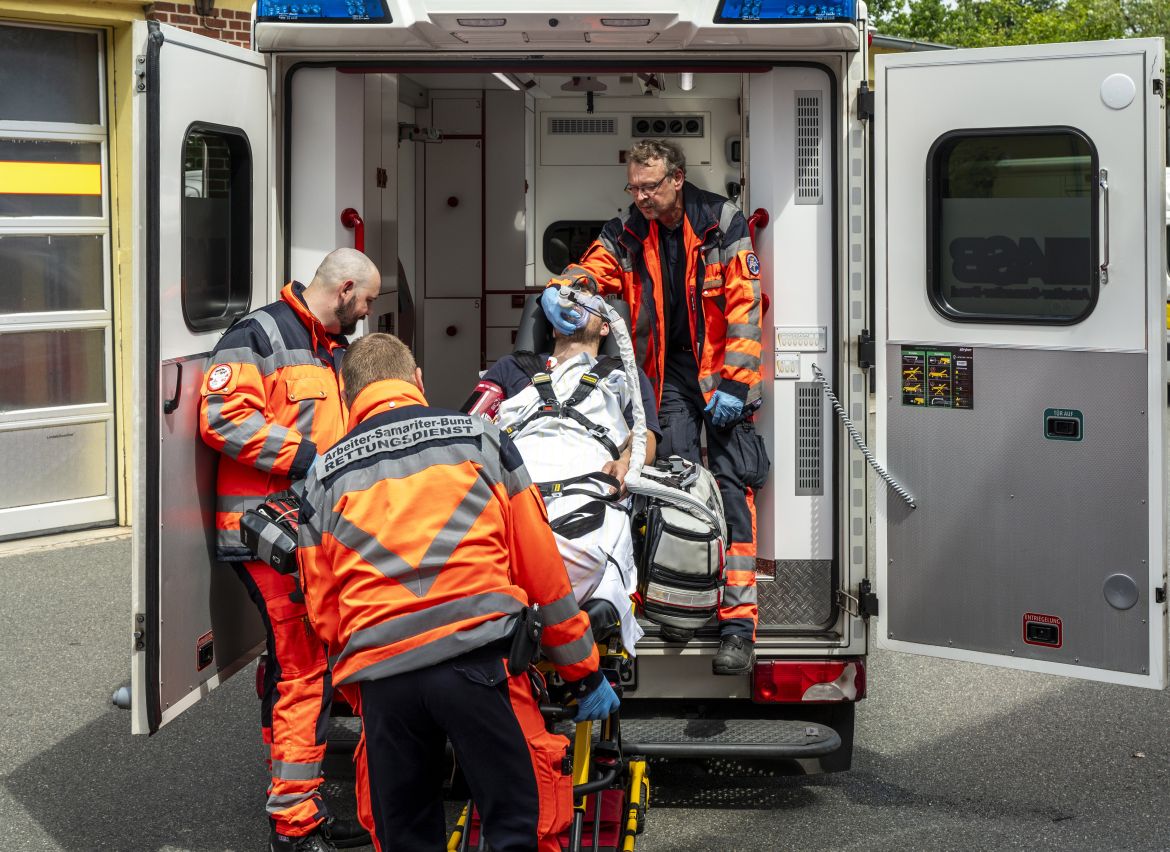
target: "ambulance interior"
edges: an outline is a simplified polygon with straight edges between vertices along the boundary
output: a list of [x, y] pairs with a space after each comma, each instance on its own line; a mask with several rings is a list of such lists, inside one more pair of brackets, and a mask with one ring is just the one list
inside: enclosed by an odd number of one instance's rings
[[[747, 216], [762, 209], [754, 239], [769, 307], [763, 318], [764, 404], [755, 421], [772, 458], [772, 478], [757, 496], [761, 643], [777, 648], [844, 647], [860, 640], [835, 595], [845, 583], [838, 485], [843, 478], [831, 410], [809, 369], [809, 357], [834, 381], [842, 260], [838, 232], [847, 219], [836, 191], [844, 132], [835, 118], [848, 72], [841, 54], [820, 60], [728, 66], [658, 62], [641, 69], [613, 61], [606, 66], [492, 67], [479, 60], [444, 66], [304, 63], [283, 74], [284, 122], [282, 223], [286, 279], [308, 280], [318, 259], [334, 245], [353, 245], [356, 232], [340, 224], [339, 211], [354, 207], [364, 221], [364, 245], [383, 272], [383, 293], [369, 321], [369, 330], [397, 333], [412, 345], [424, 373], [428, 399], [434, 405], [459, 408], [486, 367], [513, 349], [524, 299], [585, 250], [604, 222], [627, 208], [625, 152], [642, 137], [675, 140], [686, 154], [688, 182], [736, 200]], [[783, 327], [807, 344], [802, 356], [773, 359], [772, 327]]]

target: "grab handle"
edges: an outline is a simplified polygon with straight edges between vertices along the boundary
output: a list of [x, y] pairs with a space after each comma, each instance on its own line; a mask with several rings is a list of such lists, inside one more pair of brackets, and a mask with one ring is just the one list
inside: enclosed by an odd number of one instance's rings
[[163, 410], [165, 414], [171, 414], [178, 408], [181, 395], [183, 367], [182, 361], [175, 364], [177, 369], [174, 393], [171, 398], [164, 401], [163, 406]]
[[1102, 251], [1103, 259], [1099, 268], [1099, 281], [1101, 285], [1107, 285], [1109, 281], [1110, 249], [1110, 214], [1108, 176], [1107, 169], [1102, 168], [1099, 172], [1099, 185], [1101, 192], [1103, 220]]
[[354, 248], [358, 251], [365, 252], [365, 226], [364, 221], [356, 209], [351, 207], [343, 210], [340, 215], [340, 222], [346, 229], [350, 229], [354, 231]]

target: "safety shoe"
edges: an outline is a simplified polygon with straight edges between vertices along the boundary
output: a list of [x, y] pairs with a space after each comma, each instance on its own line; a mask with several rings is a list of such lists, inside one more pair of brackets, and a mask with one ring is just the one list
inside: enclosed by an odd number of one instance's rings
[[693, 630], [666, 625], [660, 625], [660, 636], [664, 641], [678, 643], [686, 643], [695, 635]]
[[368, 845], [372, 842], [370, 833], [356, 820], [329, 817], [319, 828], [319, 833], [324, 837], [334, 846], [340, 849], [348, 849]]
[[325, 837], [320, 829], [303, 836], [288, 836], [280, 834], [273, 830], [270, 835], [270, 852], [336, 852], [337, 847]]
[[750, 674], [754, 663], [754, 646], [752, 641], [738, 635], [728, 635], [721, 638], [720, 647], [718, 652], [712, 661], [712, 670], [715, 675], [737, 675]]

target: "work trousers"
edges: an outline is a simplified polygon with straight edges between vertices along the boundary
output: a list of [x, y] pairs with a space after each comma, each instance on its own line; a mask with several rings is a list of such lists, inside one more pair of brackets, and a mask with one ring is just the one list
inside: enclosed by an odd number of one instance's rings
[[750, 422], [742, 421], [724, 430], [714, 427], [704, 410], [705, 402], [699, 390], [665, 383], [658, 412], [662, 435], [657, 451], [659, 458], [677, 455], [701, 465], [701, 433], [705, 430], [707, 446], [707, 466], [715, 477], [722, 500], [728, 528], [728, 545], [722, 581], [723, 585], [718, 613], [721, 635], [738, 635], [754, 641], [758, 617], [756, 578], [756, 518], [753, 489], [766, 481], [770, 465], [763, 445]]
[[262, 736], [269, 750], [271, 780], [268, 789], [267, 811], [276, 832], [289, 836], [307, 835], [329, 815], [319, 793], [332, 695], [331, 682], [324, 648], [309, 625], [304, 604], [293, 601], [290, 595], [297, 588], [293, 576], [280, 574], [264, 562], [232, 563], [260, 612], [265, 627], [268, 658], [261, 705]]
[[568, 827], [572, 806], [571, 768], [564, 766], [568, 740], [546, 730], [527, 673], [508, 677], [505, 664], [506, 644], [497, 643], [427, 668], [361, 683], [360, 711], [364, 730], [357, 773], [368, 777], [375, 844], [379, 852], [409, 852], [446, 849], [444, 811], [441, 798], [446, 740], [450, 742], [482, 820], [482, 832], [493, 852], [561, 852], [558, 835]]

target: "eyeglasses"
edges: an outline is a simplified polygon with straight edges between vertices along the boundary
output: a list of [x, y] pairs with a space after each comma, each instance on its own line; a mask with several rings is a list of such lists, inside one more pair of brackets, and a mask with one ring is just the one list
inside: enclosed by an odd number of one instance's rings
[[625, 184], [624, 191], [634, 196], [642, 194], [649, 195], [653, 195], [660, 187], [667, 178], [671, 176], [669, 172], [658, 181], [652, 184], [637, 185]]

